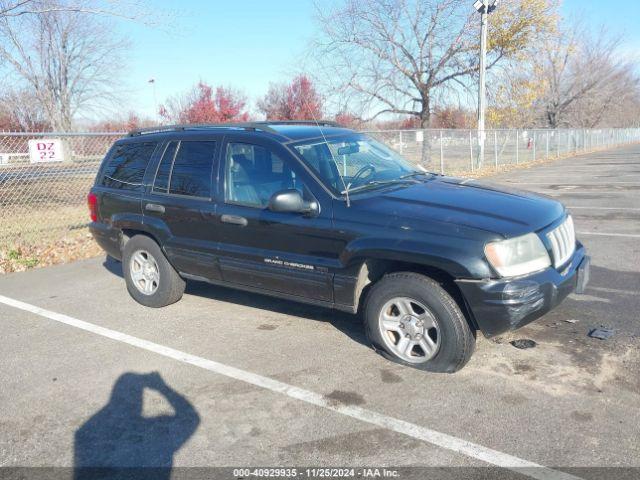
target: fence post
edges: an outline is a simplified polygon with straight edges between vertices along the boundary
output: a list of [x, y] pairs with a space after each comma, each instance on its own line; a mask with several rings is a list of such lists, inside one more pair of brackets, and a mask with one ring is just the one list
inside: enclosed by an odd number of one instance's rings
[[494, 155], [495, 165], [496, 171], [498, 168], [498, 146], [497, 135], [497, 131], [494, 130]]
[[516, 141], [516, 164], [519, 164], [519, 131], [517, 128], [515, 133]]
[[443, 142], [443, 132], [441, 129], [440, 132], [440, 173], [444, 175], [444, 161]]
[[545, 155], [545, 159], [548, 159], [549, 157], [549, 130], [546, 130], [546, 144]]
[[403, 133], [401, 129], [399, 132], [399, 140], [400, 144], [399, 153], [402, 154], [403, 152]]
[[537, 137], [535, 129], [533, 132], [533, 143], [532, 147], [533, 151], [533, 160], [535, 163], [536, 159], [536, 149]]
[[472, 173], [474, 170], [473, 153], [472, 136], [472, 132], [473, 131], [469, 130], [469, 136], [470, 156], [470, 166]]
[[580, 141], [582, 136], [582, 130], [577, 130], [576, 133], [576, 153], [582, 150]]

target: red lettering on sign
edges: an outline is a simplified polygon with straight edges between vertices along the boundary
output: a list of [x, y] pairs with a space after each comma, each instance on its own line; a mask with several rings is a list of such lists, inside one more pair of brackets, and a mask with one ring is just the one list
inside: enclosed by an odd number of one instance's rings
[[52, 151], [54, 148], [54, 143], [52, 142], [50, 143], [38, 142], [36, 145], [37, 150], [42, 151]]

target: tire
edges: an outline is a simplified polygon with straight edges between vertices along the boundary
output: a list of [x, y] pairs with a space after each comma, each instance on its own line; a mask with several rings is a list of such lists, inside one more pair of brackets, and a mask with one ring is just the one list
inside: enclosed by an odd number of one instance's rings
[[471, 329], [468, 322], [455, 300], [434, 280], [423, 275], [409, 272], [400, 272], [386, 275], [371, 287], [366, 297], [364, 307], [364, 319], [366, 334], [374, 349], [380, 354], [391, 361], [426, 371], [446, 373], [453, 373], [461, 369], [470, 359], [475, 347], [475, 330]]
[[180, 300], [184, 292], [186, 284], [169, 262], [156, 242], [152, 239], [144, 235], [136, 235], [126, 242], [123, 252], [123, 273], [129, 294], [139, 303], [148, 307], [158, 308], [172, 304]]

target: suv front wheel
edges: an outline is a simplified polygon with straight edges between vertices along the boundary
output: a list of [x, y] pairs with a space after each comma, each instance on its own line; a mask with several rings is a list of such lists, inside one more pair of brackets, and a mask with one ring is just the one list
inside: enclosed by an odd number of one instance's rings
[[409, 272], [401, 272], [386, 275], [371, 288], [366, 297], [364, 316], [366, 333], [375, 350], [389, 360], [423, 370], [452, 373], [462, 368], [470, 359], [475, 347], [475, 335], [455, 300], [434, 280], [423, 275]]
[[136, 235], [126, 242], [123, 252], [123, 272], [128, 292], [137, 302], [143, 305], [156, 308], [166, 306], [176, 302], [182, 297], [186, 284], [169, 262], [156, 242], [152, 239], [144, 235]]

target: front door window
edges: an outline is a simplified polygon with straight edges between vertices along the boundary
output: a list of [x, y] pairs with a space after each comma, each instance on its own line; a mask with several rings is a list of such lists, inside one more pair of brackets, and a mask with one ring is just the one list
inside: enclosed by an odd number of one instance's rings
[[306, 196], [306, 189], [303, 183], [292, 168], [279, 156], [263, 146], [241, 143], [231, 143], [227, 146], [225, 169], [225, 202], [263, 209], [267, 207], [270, 198], [276, 192], [289, 189], [297, 189]]

